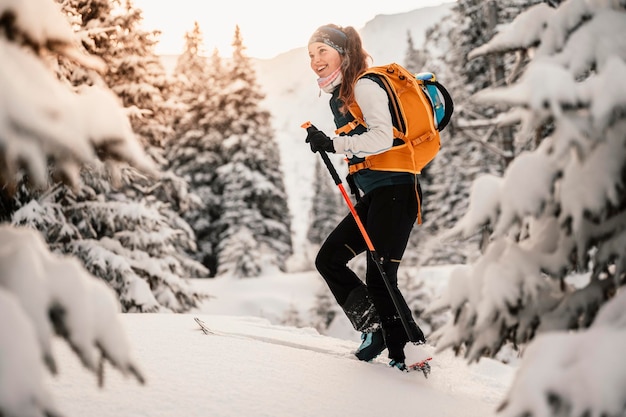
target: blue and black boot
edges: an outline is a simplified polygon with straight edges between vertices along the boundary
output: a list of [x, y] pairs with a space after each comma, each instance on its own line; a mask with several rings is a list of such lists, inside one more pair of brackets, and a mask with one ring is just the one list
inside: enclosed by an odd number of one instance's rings
[[386, 347], [379, 316], [368, 293], [366, 285], [360, 285], [351, 291], [347, 299], [342, 306], [343, 310], [353, 326], [354, 329], [362, 333], [361, 338], [362, 342], [355, 352], [355, 356], [360, 360], [369, 362], [378, 356]]
[[405, 363], [401, 361], [397, 361], [392, 359], [389, 364], [389, 366], [394, 367], [398, 369], [403, 372], [409, 372], [409, 370]]
[[361, 338], [362, 342], [355, 352], [355, 356], [360, 360], [369, 362], [381, 354], [386, 348], [385, 342], [381, 328], [376, 329], [378, 330], [366, 333], [362, 333]]

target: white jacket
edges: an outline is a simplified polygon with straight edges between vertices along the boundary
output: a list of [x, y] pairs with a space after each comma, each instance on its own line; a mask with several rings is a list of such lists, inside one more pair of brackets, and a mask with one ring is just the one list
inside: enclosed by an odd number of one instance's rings
[[367, 124], [367, 131], [361, 134], [339, 136], [332, 138], [334, 148], [337, 153], [343, 153], [350, 159], [352, 156], [363, 157], [384, 152], [393, 147], [393, 129], [392, 118], [389, 109], [389, 100], [386, 91], [378, 84], [373, 80], [366, 78], [360, 78], [355, 85], [355, 99], [361, 109], [365, 123]]

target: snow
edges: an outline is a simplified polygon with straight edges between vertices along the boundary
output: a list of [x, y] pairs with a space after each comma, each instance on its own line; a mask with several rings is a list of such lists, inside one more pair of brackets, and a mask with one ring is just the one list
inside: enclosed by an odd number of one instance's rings
[[39, 44], [43, 44], [50, 39], [60, 42], [71, 44], [75, 39], [75, 35], [62, 13], [58, 3], [45, 0], [32, 0], [28, 1], [16, 0], [0, 0], [0, 15], [8, 14], [13, 14], [16, 18], [16, 26], [24, 28], [27, 35], [31, 39]]
[[[484, 358], [470, 365], [447, 350], [435, 352], [431, 345], [433, 373], [427, 380], [418, 374], [404, 374], [387, 366], [383, 356], [369, 365], [351, 357], [359, 337], [340, 321], [324, 336], [309, 328], [297, 328], [279, 324], [290, 306], [297, 306], [299, 315], [305, 315], [321, 282], [316, 273], [283, 274], [237, 281], [194, 282], [212, 296], [193, 314], [121, 314], [113, 292], [73, 260], [52, 256], [39, 235], [25, 229], [1, 228], [0, 233], [0, 318], [0, 402], [6, 415], [62, 411], [68, 415], [110, 416], [117, 415], [318, 416], [373, 415], [490, 416], [505, 396], [509, 417], [530, 411], [537, 416], [548, 415], [545, 393], [554, 393], [571, 404], [573, 415], [599, 411], [614, 415], [623, 414], [623, 391], [626, 381], [621, 354], [626, 348], [623, 290], [603, 306], [589, 330], [540, 334], [529, 346], [515, 384], [511, 386], [517, 367]], [[527, 129], [546, 116], [554, 117], [553, 153], [548, 157], [539, 153], [515, 161], [502, 179], [485, 176], [472, 190], [470, 210], [459, 226], [466, 235], [488, 221], [510, 232], [509, 222], [540, 210], [549, 179], [559, 169], [562, 176], [555, 202], [561, 206], [560, 222], [572, 218], [571, 236], [557, 236], [556, 218], [535, 218], [530, 225], [531, 237], [516, 246], [504, 238], [494, 239], [476, 265], [423, 270], [443, 284], [448, 276], [458, 285], [445, 292], [437, 307], [459, 307], [461, 325], [478, 323], [477, 340], [468, 355], [472, 359], [499, 334], [490, 318], [515, 299], [514, 285], [535, 296], [534, 303], [549, 302], [550, 288], [540, 273], [551, 266], [548, 258], [566, 260], [574, 238], [582, 255], [594, 235], [608, 234], [610, 225], [624, 231], [623, 215], [592, 230], [589, 215], [602, 216], [599, 201], [617, 202], [624, 184], [613, 180], [623, 172], [624, 122], [614, 123], [612, 110], [623, 108], [626, 74], [624, 36], [615, 35], [610, 46], [592, 41], [598, 32], [623, 34], [624, 13], [610, 15], [596, 9], [610, 1], [569, 0], [556, 10], [543, 34], [536, 58], [514, 86], [484, 93], [482, 99], [522, 106], [531, 117], [522, 119]], [[37, 184], [45, 183], [46, 158], [63, 154], [71, 165], [95, 158], [90, 145], [119, 135], [117, 154], [126, 156], [136, 167], [146, 162], [109, 93], [92, 89], [77, 94], [63, 87], [39, 59], [1, 38], [0, 43], [0, 89], [4, 111], [0, 120], [0, 146], [9, 149], [10, 162], [24, 160]], [[311, 191], [313, 159], [302, 142], [305, 135], [298, 125], [308, 119], [325, 130], [332, 130], [326, 99], [318, 100], [313, 73], [302, 78], [307, 56], [291, 54], [266, 64], [275, 67], [272, 95], [265, 103], [281, 116], [276, 125], [293, 202], [295, 234], [302, 239], [310, 195], [295, 190]], [[0, 12], [17, 7], [18, 22], [33, 39], [66, 39], [69, 28], [43, 0], [18, 1], [0, 0]], [[584, 136], [583, 121], [570, 109], [591, 101], [591, 125], [585, 127], [606, 131], [606, 135]], [[621, 232], [600, 252], [607, 263], [616, 252], [623, 253], [625, 234]], [[446, 328], [437, 348], [456, 345], [463, 336], [460, 328]], [[196, 314], [216, 330], [235, 335], [204, 335], [192, 320]], [[580, 26], [581, 43], [574, 54], [565, 42], [568, 33]], [[507, 49], [530, 42], [522, 35], [505, 39]], [[579, 83], [576, 76], [594, 68], [599, 73]], [[602, 288], [589, 287], [590, 299], [603, 298]], [[66, 307], [49, 318], [48, 305]], [[105, 387], [100, 389], [93, 373], [104, 378]], [[65, 339], [51, 337], [53, 325]], [[90, 117], [89, 113], [103, 116], [104, 125]], [[614, 268], [622, 274], [624, 256]], [[525, 195], [534, 201], [514, 203]], [[103, 263], [105, 253], [93, 253]], [[99, 372], [103, 356], [106, 374]], [[65, 55], [76, 56], [76, 50], [68, 49]], [[526, 323], [519, 317], [520, 334]], [[308, 166], [298, 157], [306, 153]], [[579, 25], [588, 16], [592, 23]], [[538, 239], [544, 233], [553, 240]]]
[[[626, 347], [626, 332], [610, 327], [599, 327], [595, 326], [586, 334], [572, 334], [564, 332], [555, 332], [538, 336], [525, 352], [526, 360], [533, 361], [534, 366], [521, 368], [514, 385], [516, 395], [508, 406], [510, 415], [517, 415], [530, 410], [537, 416], [550, 415], [548, 403], [537, 397], [538, 393], [549, 392], [561, 398], [568, 398], [571, 402], [571, 415], [584, 415], [589, 408], [606, 410], [606, 415], [623, 416], [623, 406], [621, 402], [619, 390], [606, 389], [608, 387], [593, 381], [608, 380], [622, 388], [626, 383], [626, 379], [620, 367], [609, 361], [598, 361], [592, 359], [611, 357], [616, 352], [623, 352]], [[559, 368], [559, 374], [549, 370], [555, 367]], [[576, 381], [576, 383], [563, 384], [562, 381]]]
[[502, 186], [502, 179], [494, 175], [488, 174], [483, 174], [476, 179], [472, 184], [470, 191], [469, 204], [468, 210], [464, 216], [455, 226], [448, 234], [453, 235], [458, 232], [466, 237], [471, 235], [473, 231], [488, 222], [492, 224], [496, 222], [499, 205], [499, 197]]
[[522, 152], [509, 165], [504, 176], [500, 191], [507, 194], [500, 205], [500, 215], [494, 231], [494, 236], [502, 235], [515, 220], [524, 218], [530, 215], [538, 216], [551, 198], [554, 180], [558, 175], [550, 160], [543, 152]]
[[[145, 387], [129, 380], [117, 371], [105, 370], [105, 386], [101, 389], [65, 344], [55, 341], [53, 348], [61, 366], [59, 375], [50, 381], [51, 390], [59, 408], [69, 416], [87, 415], [97, 417], [120, 415], [178, 416], [269, 416], [276, 417], [409, 415], [483, 417], [492, 415], [512, 379], [515, 368], [490, 359], [468, 366], [463, 358], [454, 356], [451, 352], [436, 353], [431, 345], [422, 349], [433, 356], [431, 373], [427, 380], [421, 373], [403, 373], [387, 366], [386, 351], [372, 363], [359, 362], [353, 355], [358, 337], [353, 330], [343, 338], [320, 335], [315, 329], [292, 327], [273, 323], [290, 304], [298, 306], [304, 315], [322, 281], [314, 272], [242, 280], [196, 280], [193, 284], [213, 295], [196, 312], [185, 314], [124, 314], [119, 316], [146, 381]], [[431, 268], [423, 274], [432, 285], [445, 281], [449, 268]], [[205, 335], [192, 318], [201, 318], [218, 335]]]
[[127, 338], [121, 326], [119, 302], [114, 292], [102, 281], [90, 275], [76, 258], [60, 256], [50, 253], [42, 237], [37, 231], [27, 228], [15, 228], [3, 224], [0, 228], [0, 257], [3, 261], [0, 273], [2, 312], [0, 350], [5, 353], [0, 359], [0, 398], [3, 409], [10, 415], [22, 415], [27, 409], [30, 415], [37, 416], [36, 410], [40, 408], [49, 412], [56, 410], [46, 386], [42, 384], [45, 365], [51, 373], [56, 373], [58, 368], [53, 346], [53, 330], [60, 335], [85, 367], [97, 374], [100, 361], [108, 360], [125, 374], [133, 374], [139, 380], [143, 379], [131, 357]]
[[[154, 167], [145, 156], [142, 147], [132, 131], [130, 124], [120, 105], [119, 99], [111, 91], [96, 85], [83, 88], [78, 94], [58, 81], [54, 74], [41, 60], [28, 50], [0, 38], [0, 61], [4, 62], [0, 69], [0, 105], [4, 109], [0, 122], [0, 146], [7, 147], [8, 163], [12, 165], [18, 162], [27, 168], [35, 184], [43, 186], [47, 183], [47, 157], [52, 156], [63, 159], [62, 169], [74, 182], [78, 181], [79, 165], [95, 161], [96, 156], [94, 146], [116, 155], [148, 173], [155, 174]], [[52, 155], [53, 146], [56, 153]], [[71, 52], [69, 47], [64, 51]], [[65, 22], [69, 31], [69, 24]]]

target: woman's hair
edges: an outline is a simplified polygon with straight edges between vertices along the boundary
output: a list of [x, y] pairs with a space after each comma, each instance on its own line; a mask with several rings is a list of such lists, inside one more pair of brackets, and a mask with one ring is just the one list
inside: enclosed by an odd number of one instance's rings
[[369, 66], [367, 61], [372, 58], [363, 47], [361, 38], [358, 32], [351, 26], [343, 27], [333, 24], [325, 25], [342, 31], [347, 37], [346, 49], [345, 53], [342, 57], [342, 81], [339, 93], [339, 97], [344, 104], [341, 109], [342, 112], [347, 112], [348, 105], [354, 102], [354, 84], [359, 75], [363, 73]]

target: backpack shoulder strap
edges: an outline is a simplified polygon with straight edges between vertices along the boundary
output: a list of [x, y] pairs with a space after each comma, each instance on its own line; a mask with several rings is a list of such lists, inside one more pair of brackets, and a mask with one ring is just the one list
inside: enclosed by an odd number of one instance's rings
[[[365, 121], [361, 110], [357, 102], [353, 101], [352, 103], [348, 105], [348, 109], [349, 113], [353, 116], [353, 120], [335, 130], [335, 134], [339, 135], [342, 134], [346, 134], [350, 132], [360, 125], [361, 125], [367, 128], [367, 125]], [[362, 73], [362, 74], [358, 76], [354, 82], [354, 86], [363, 77], [369, 78], [377, 82], [376, 79], [377, 77], [369, 75], [376, 72], [373, 68], [369, 68]]]
[[[398, 138], [405, 139], [405, 134], [399, 128], [403, 122], [401, 120], [398, 101], [397, 97], [391, 83], [387, 78], [386, 72], [389, 66], [375, 66], [367, 69], [356, 79], [355, 84], [362, 78], [367, 78], [377, 83], [387, 93], [389, 100], [389, 108], [392, 116], [393, 130], [394, 137]], [[361, 109], [355, 101], [347, 107], [354, 118], [353, 121], [335, 130], [335, 134], [347, 133], [355, 129], [358, 125], [362, 125], [367, 128]]]
[[354, 102], [348, 106], [349, 113], [353, 116], [353, 120], [335, 130], [335, 135], [345, 134], [349, 133], [360, 125], [362, 125], [367, 128], [367, 125], [364, 120], [362, 112], [360, 108], [356, 102]]

